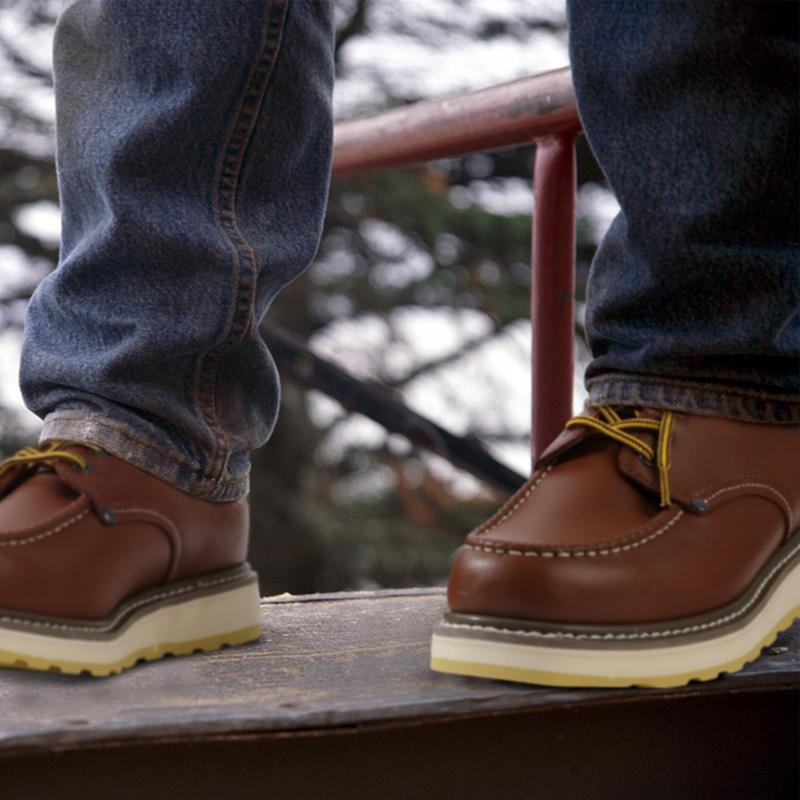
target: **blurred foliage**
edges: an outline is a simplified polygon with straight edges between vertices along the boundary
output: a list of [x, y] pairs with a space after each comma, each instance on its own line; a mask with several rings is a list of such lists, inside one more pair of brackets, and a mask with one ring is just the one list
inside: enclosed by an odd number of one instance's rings
[[[475, 186], [530, 179], [533, 152], [528, 148], [335, 181], [325, 231], [316, 264], [280, 296], [271, 312], [276, 320], [309, 339], [340, 318], [380, 314], [391, 324], [392, 312], [404, 308], [477, 309], [492, 322], [483, 340], [497, 336], [512, 323], [529, 319], [530, 214], [493, 213], [468, 197]], [[327, 591], [345, 588], [442, 583], [446, 576], [449, 558], [467, 530], [491, 513], [502, 498], [490, 491], [456, 492], [442, 469], [431, 470], [431, 459], [388, 438], [367, 444], [354, 440], [331, 458], [326, 444], [347, 416], [344, 411], [325, 426], [314, 421], [307, 394], [291, 384], [285, 388], [279, 425], [271, 442], [254, 456], [251, 501], [253, 524], [252, 561], [261, 574], [263, 593]], [[42, 153], [41, 143], [52, 139], [51, 123], [31, 111], [22, 93], [9, 91], [7, 81], [0, 86], [0, 124], [5, 134], [0, 152], [0, 243], [20, 248], [31, 264], [30, 279], [15, 281], [0, 299], [0, 329], [21, 326], [25, 301], [42, 271], [55, 266], [58, 250], [23, 230], [19, 209], [40, 201], [58, 201], [52, 157]], [[369, 36], [371, 14], [378, 0], [351, 0], [337, 5], [337, 59], [360, 37]], [[16, 42], [0, 38], [0, 52], [23, 86], [46, 86], [51, 79], [41, 59]], [[52, 28], [60, 3], [42, 0], [5, 0], [4, 7], [23, 17], [29, 30]], [[493, 20], [473, 34], [484, 39], [506, 36], [513, 21], [516, 36], [560, 28], [534, 15], [528, 20]], [[385, 373], [372, 376], [401, 390], [412, 380], [458, 360], [460, 351], [441, 359], [416, 364], [404, 375]], [[7, 452], [21, 445], [21, 432], [12, 415], [0, 411], [0, 449]], [[584, 142], [579, 145], [580, 182], [603, 180]], [[592, 245], [579, 221], [579, 300]], [[408, 270], [406, 264], [421, 253], [430, 255], [424, 269]], [[418, 99], [394, 96], [388, 89], [382, 103], [387, 106]], [[400, 244], [386, 252], [386, 231]]]

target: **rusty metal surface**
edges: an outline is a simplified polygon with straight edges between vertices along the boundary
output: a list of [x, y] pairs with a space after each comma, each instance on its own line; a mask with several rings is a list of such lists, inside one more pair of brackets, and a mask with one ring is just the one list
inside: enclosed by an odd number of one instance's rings
[[532, 458], [534, 462], [563, 428], [566, 421], [571, 415], [574, 360], [575, 228], [576, 165], [574, 136], [560, 136], [542, 140], [537, 144], [534, 174], [534, 217], [531, 260], [532, 382]]
[[370, 117], [337, 123], [334, 135], [333, 175], [338, 176], [382, 168], [412, 164], [452, 156], [531, 143], [533, 139], [545, 136], [576, 133], [580, 127], [569, 67], [472, 92], [425, 101], [401, 107]]
[[365, 724], [416, 724], [439, 719], [560, 710], [566, 713], [591, 706], [613, 719], [620, 704], [647, 704], [673, 699], [745, 692], [790, 691], [796, 705], [799, 676], [800, 625], [782, 637], [775, 655], [764, 656], [742, 672], [717, 681], [671, 690], [561, 690], [434, 674], [427, 666], [430, 629], [444, 607], [444, 593], [435, 589], [267, 599], [262, 604], [264, 636], [260, 643], [209, 655], [169, 660], [145, 665], [108, 680], [0, 669], [0, 757], [67, 747], [154, 741], [167, 737], [190, 738], [258, 732], [318, 731]]

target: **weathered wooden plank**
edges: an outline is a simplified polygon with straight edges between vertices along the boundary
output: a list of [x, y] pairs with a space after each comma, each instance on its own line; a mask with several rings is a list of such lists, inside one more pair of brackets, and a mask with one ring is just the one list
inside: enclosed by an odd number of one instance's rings
[[195, 737], [289, 731], [318, 731], [382, 723], [399, 724], [514, 713], [533, 713], [591, 708], [613, 716], [622, 705], [740, 693], [787, 692], [796, 705], [800, 680], [800, 625], [783, 634], [773, 651], [739, 673], [708, 683], [668, 690], [560, 690], [433, 674], [427, 667], [430, 628], [445, 604], [442, 590], [433, 589], [296, 597], [284, 596], [263, 600], [264, 638], [257, 644], [214, 654], [148, 664], [108, 680], [6, 670], [0, 672], [0, 757], [68, 748]]

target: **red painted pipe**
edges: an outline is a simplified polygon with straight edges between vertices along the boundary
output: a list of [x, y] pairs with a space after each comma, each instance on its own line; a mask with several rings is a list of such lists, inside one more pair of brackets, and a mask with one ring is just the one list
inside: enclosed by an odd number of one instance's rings
[[580, 127], [569, 67], [464, 94], [424, 101], [390, 110], [374, 116], [337, 123], [334, 136], [333, 174], [337, 176], [396, 166], [406, 165], [493, 149], [530, 144], [532, 139], [543, 136], [577, 133]]
[[559, 433], [571, 415], [574, 360], [575, 210], [576, 176], [574, 136], [559, 136], [537, 140], [534, 173], [534, 215], [532, 247], [531, 302], [532, 337], [532, 449], [533, 463]]
[[573, 370], [575, 235], [575, 171], [574, 136], [581, 130], [569, 67], [473, 92], [421, 102], [391, 110], [371, 117], [337, 123], [334, 135], [333, 175], [340, 176], [514, 146], [536, 144], [531, 295], [533, 349], [532, 450], [534, 460], [558, 434], [571, 413]]

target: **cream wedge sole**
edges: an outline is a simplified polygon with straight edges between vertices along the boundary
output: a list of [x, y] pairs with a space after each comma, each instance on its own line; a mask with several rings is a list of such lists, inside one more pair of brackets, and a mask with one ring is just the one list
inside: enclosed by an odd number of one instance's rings
[[207, 652], [256, 640], [260, 637], [260, 598], [256, 576], [248, 567], [233, 570], [149, 592], [122, 604], [119, 610], [106, 621], [86, 622], [0, 614], [0, 666], [98, 676], [105, 676], [125, 670], [138, 662], [155, 660], [167, 655], [184, 655], [199, 651]]
[[795, 550], [774, 566], [738, 612], [728, 609], [717, 618], [694, 625], [678, 620], [671, 631], [663, 627], [652, 630], [639, 626], [628, 633], [610, 632], [598, 626], [593, 633], [558, 632], [551, 629], [537, 631], [533, 622], [527, 629], [505, 627], [502, 621], [493, 625], [491, 618], [481, 618], [479, 622], [458, 622], [459, 615], [447, 615], [434, 629], [431, 653], [431, 666], [434, 671], [546, 685], [575, 687], [682, 686], [693, 680], [711, 680], [722, 673], [736, 671], [752, 660], [800, 615], [800, 561]]

